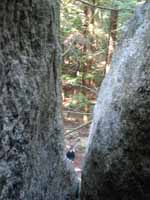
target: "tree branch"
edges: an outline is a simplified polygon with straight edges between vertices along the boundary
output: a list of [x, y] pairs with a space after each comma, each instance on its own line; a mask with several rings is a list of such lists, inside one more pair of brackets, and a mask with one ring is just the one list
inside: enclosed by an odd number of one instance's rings
[[90, 120], [90, 121], [77, 127], [72, 130], [65, 133], [65, 136], [70, 134], [71, 133], [72, 133], [82, 128], [87, 126], [87, 125], [91, 124], [92, 120]]
[[73, 84], [69, 83], [68, 85], [70, 85], [76, 87], [84, 88], [88, 90], [97, 95], [97, 90], [95, 90], [84, 85], [77, 84]]
[[112, 11], [119, 11], [117, 12], [126, 10], [130, 11], [134, 11], [131, 9], [118, 9], [107, 7], [96, 5], [89, 3], [83, 0], [75, 0], [78, 1], [86, 5], [94, 8], [98, 8], [103, 10]]
[[60, 55], [63, 57], [69, 52], [73, 45], [76, 39], [76, 37], [71, 43], [67, 50], [63, 53]]
[[88, 113], [84, 112], [73, 111], [67, 110], [68, 111], [63, 111], [63, 113], [72, 113], [82, 115], [92, 115], [92, 113]]

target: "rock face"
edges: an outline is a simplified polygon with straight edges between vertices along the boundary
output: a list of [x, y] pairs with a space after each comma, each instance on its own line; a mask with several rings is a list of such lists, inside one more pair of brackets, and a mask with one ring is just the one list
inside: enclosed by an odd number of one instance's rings
[[111, 69], [102, 84], [94, 111], [94, 119], [91, 127], [88, 147], [86, 155], [82, 177], [81, 194], [81, 200], [150, 200], [150, 116], [150, 3], [147, 3], [138, 7], [133, 18], [131, 20], [127, 26], [120, 43], [113, 58]]
[[59, 77], [60, 53], [60, 49], [58, 40], [59, 36], [59, 0], [13, 0], [9, 1], [0, 1], [0, 200], [60, 200], [75, 199], [75, 195], [77, 182], [75, 174], [70, 169], [70, 164], [64, 159], [63, 128], [61, 118], [61, 101]]

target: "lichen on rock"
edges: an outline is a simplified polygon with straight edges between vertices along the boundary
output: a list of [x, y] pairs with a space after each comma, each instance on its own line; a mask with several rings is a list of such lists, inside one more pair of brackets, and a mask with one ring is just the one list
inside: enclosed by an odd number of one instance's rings
[[150, 199], [150, 193], [149, 189], [150, 181], [150, 149], [149, 145], [150, 137], [150, 83], [150, 3], [147, 2], [137, 8], [135, 14], [126, 27], [121, 40], [114, 55], [110, 71], [102, 83], [94, 111], [94, 117], [90, 132], [88, 147], [84, 164], [82, 177], [81, 198], [83, 200], [91, 199], [89, 200], [126, 200], [146, 200]]

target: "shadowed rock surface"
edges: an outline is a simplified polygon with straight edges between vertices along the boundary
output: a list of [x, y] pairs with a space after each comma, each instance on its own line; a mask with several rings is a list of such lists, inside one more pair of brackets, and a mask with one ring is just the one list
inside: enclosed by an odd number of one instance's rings
[[0, 200], [60, 200], [75, 199], [77, 183], [76, 176], [72, 170], [71, 164], [64, 159], [63, 128], [61, 117], [61, 95], [59, 79], [60, 51], [58, 37], [59, 39], [59, 0], [8, 0], [0, 1]]
[[134, 16], [126, 27], [122, 40], [119, 45], [113, 58], [111, 70], [104, 80], [100, 90], [94, 112], [94, 119], [91, 127], [88, 146], [84, 166], [82, 177], [81, 196], [82, 200], [150, 200], [150, 3], [146, 2], [144, 5], [140, 5], [137, 9]]

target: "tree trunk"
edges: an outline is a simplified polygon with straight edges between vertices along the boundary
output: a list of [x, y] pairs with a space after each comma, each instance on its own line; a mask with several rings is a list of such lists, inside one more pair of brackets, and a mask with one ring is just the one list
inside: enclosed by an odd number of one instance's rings
[[150, 104], [150, 13], [150, 3], [146, 3], [139, 6], [134, 16], [126, 28], [122, 40], [119, 45], [113, 58], [112, 66], [102, 84], [94, 112], [94, 117], [90, 132], [88, 147], [85, 160], [82, 177], [81, 196], [81, 200], [150, 200], [150, 192], [149, 188], [150, 182]]
[[[85, 6], [84, 9], [84, 18], [85, 16], [84, 27], [83, 34], [86, 39], [87, 39], [87, 43], [84, 44], [83, 50], [83, 54], [86, 55], [87, 58], [84, 61], [82, 68], [82, 85], [87, 87], [91, 88], [92, 81], [87, 78], [87, 77], [91, 70], [91, 68], [94, 62], [95, 62], [92, 56], [88, 54], [92, 54], [93, 52], [93, 46], [92, 46], [94, 42], [94, 17], [95, 9], [88, 6]], [[86, 104], [84, 108], [84, 112], [87, 113], [89, 112], [90, 108], [88, 104]], [[87, 89], [86, 91], [84, 87], [82, 92], [86, 98], [88, 98]], [[88, 121], [88, 117], [87, 115], [83, 115], [83, 121], [86, 122]], [[95, 0], [92, 0], [92, 3], [95, 4]], [[88, 44], [89, 43], [91, 44]]]
[[23, 0], [21, 1], [15, 0], [0, 1], [0, 95], [0, 179], [0, 200], [66, 200], [69, 194], [73, 200], [77, 182], [74, 175], [70, 170], [70, 166], [64, 158], [63, 130], [63, 126], [61, 118], [61, 98], [59, 76], [60, 55], [59, 38], [59, 0]]
[[118, 12], [117, 10], [113, 10], [111, 11], [110, 20], [110, 30], [109, 37], [108, 48], [106, 60], [106, 74], [109, 70], [112, 59], [113, 54], [116, 44], [117, 28], [118, 16]]

